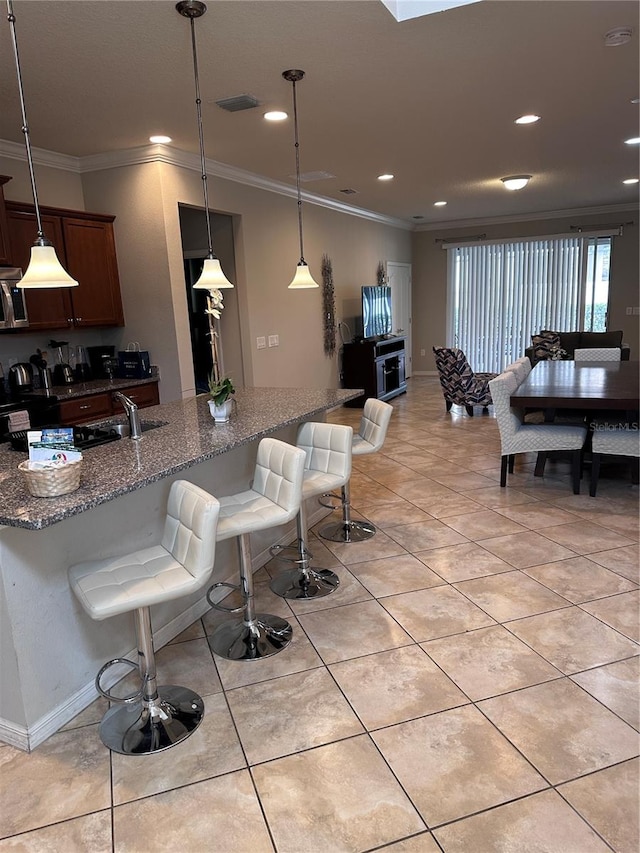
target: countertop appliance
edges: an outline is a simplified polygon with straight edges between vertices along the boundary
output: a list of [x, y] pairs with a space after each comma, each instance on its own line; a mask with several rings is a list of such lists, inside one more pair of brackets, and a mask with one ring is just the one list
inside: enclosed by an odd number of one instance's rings
[[75, 380], [74, 372], [67, 360], [65, 360], [63, 349], [68, 346], [68, 342], [49, 340], [49, 346], [56, 349], [58, 361], [53, 368], [53, 385], [65, 385], [74, 384]]
[[16, 363], [9, 368], [8, 378], [9, 380], [9, 387], [12, 395], [31, 392], [33, 389], [33, 369], [30, 363]]
[[23, 328], [29, 326], [24, 293], [17, 285], [23, 275], [22, 269], [13, 267], [0, 267], [0, 329]]
[[17, 411], [26, 410], [29, 414], [31, 426], [35, 428], [45, 426], [56, 426], [59, 422], [59, 411], [58, 398], [54, 395], [44, 396], [40, 394], [26, 394], [20, 395], [12, 392], [11, 400], [0, 403], [0, 441], [8, 441], [8, 415]]

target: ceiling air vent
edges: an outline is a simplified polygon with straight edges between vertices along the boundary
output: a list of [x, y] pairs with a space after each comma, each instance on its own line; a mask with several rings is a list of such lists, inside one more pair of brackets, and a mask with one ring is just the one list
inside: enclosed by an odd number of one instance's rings
[[247, 94], [243, 94], [238, 96], [222, 99], [215, 101], [216, 105], [227, 111], [232, 112], [251, 109], [257, 107], [259, 103], [255, 97]]
[[346, 195], [356, 194], [359, 192], [358, 191], [352, 188], [346, 188], [338, 191]]

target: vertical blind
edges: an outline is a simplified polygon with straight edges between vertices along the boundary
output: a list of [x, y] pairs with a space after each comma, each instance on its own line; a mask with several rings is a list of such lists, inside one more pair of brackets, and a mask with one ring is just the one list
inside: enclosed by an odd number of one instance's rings
[[531, 342], [531, 335], [543, 329], [560, 330], [576, 330], [580, 328], [584, 312], [587, 275], [587, 253], [589, 238], [578, 235], [530, 240], [515, 240], [511, 242], [448, 246], [447, 345], [462, 348], [475, 371], [499, 372], [509, 363], [522, 355]]

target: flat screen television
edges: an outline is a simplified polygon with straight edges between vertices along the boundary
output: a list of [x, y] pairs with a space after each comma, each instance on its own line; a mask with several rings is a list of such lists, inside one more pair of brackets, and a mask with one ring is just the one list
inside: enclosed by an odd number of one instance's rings
[[363, 336], [366, 339], [392, 334], [391, 297], [391, 286], [362, 286], [362, 295]]

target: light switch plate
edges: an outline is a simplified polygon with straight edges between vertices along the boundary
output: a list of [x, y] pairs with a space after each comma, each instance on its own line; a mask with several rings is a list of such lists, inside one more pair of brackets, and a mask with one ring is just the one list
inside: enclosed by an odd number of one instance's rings
[[275, 347], [279, 346], [279, 336], [277, 335], [269, 335], [268, 340], [268, 346], [271, 347]]
[[260, 336], [256, 338], [257, 342], [257, 349], [262, 349], [266, 348], [266, 339], [264, 336]]

